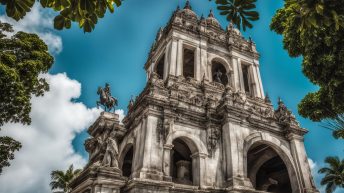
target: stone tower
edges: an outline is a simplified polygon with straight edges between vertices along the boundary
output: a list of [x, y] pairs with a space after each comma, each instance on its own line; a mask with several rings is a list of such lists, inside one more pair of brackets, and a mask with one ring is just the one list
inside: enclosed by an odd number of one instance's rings
[[[265, 97], [259, 70], [259, 55], [253, 41], [244, 39], [239, 30], [230, 25], [224, 30], [211, 12], [207, 18], [199, 17], [195, 14], [187, 0], [185, 7], [174, 12], [166, 27], [159, 30], [144, 67], [147, 73], [148, 80], [145, 88], [135, 101], [131, 100], [128, 107], [128, 114], [123, 121], [123, 125], [119, 124], [117, 115], [104, 112], [88, 130], [92, 137], [86, 141], [85, 145], [90, 154], [90, 161], [80, 176], [72, 182], [73, 193], [169, 193], [204, 192], [228, 193], [249, 192], [306, 193], [317, 192], [311, 175], [303, 140], [307, 130], [301, 128], [293, 115], [279, 99], [278, 108], [274, 110], [269, 98]], [[107, 155], [112, 161], [105, 161]], [[116, 143], [111, 142], [111, 135]]]

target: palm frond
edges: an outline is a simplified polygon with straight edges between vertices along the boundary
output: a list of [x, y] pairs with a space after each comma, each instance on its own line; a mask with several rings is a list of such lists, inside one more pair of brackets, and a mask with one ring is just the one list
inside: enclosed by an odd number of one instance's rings
[[256, 4], [256, 0], [216, 0], [217, 7], [220, 12], [221, 15], [226, 15], [226, 19], [234, 24], [240, 31], [241, 27], [245, 32], [246, 28], [252, 28], [253, 26], [251, 22], [251, 21], [255, 21], [259, 19], [259, 14], [257, 11], [253, 11], [256, 7], [255, 2]]
[[327, 119], [322, 123], [325, 123], [321, 126], [332, 131], [333, 133], [333, 137], [337, 139], [341, 138], [344, 139], [344, 114], [339, 114], [341, 115], [337, 115], [335, 118], [331, 119]]

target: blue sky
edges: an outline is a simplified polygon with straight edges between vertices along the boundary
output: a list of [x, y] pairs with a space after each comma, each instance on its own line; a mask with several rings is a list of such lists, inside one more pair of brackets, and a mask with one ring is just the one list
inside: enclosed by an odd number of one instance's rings
[[[151, 45], [159, 28], [166, 24], [177, 5], [184, 6], [186, 0], [125, 0], [120, 8], [116, 10], [114, 14], [108, 14], [98, 22], [94, 31], [86, 34], [75, 25], [69, 30], [53, 32], [62, 38], [63, 50], [55, 56], [55, 63], [49, 73], [54, 74], [66, 72], [69, 77], [80, 82], [82, 86], [81, 97], [76, 100], [83, 103], [90, 108], [94, 107], [98, 98], [96, 91], [98, 86], [103, 86], [106, 82], [110, 83], [113, 95], [119, 99], [119, 108], [126, 111], [127, 105], [131, 95], [138, 95], [144, 87], [146, 80], [146, 76], [143, 68]], [[261, 55], [260, 62], [261, 75], [265, 91], [269, 93], [272, 102], [276, 106], [279, 95], [285, 103], [293, 112], [300, 122], [301, 126], [310, 130], [306, 136], [305, 143], [308, 155], [319, 167], [323, 165], [323, 161], [326, 156], [333, 155], [343, 157], [344, 145], [343, 141], [333, 139], [330, 131], [321, 128], [319, 124], [300, 117], [297, 112], [297, 105], [306, 93], [317, 90], [316, 86], [311, 84], [301, 71], [301, 58], [290, 58], [285, 50], [283, 50], [282, 37], [269, 30], [270, 21], [276, 10], [284, 5], [282, 0], [267, 1], [263, 0], [258, 0], [257, 9], [260, 14], [260, 20], [254, 23], [254, 28], [243, 33], [246, 38], [250, 36], [254, 40]], [[224, 29], [228, 24], [224, 17], [219, 15], [214, 3], [207, 0], [191, 0], [192, 9], [199, 15], [203, 14], [207, 16], [210, 9], [214, 9], [214, 13]], [[83, 141], [87, 136], [86, 132], [81, 132], [73, 141], [73, 148], [87, 158], [83, 145]]]

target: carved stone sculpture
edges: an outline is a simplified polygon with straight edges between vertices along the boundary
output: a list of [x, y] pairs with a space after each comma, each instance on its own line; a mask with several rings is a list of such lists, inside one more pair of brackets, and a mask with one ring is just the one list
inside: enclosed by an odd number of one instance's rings
[[98, 109], [100, 105], [104, 106], [105, 110], [105, 111], [109, 111], [109, 112], [116, 107], [118, 103], [116, 98], [112, 96], [111, 95], [110, 85], [107, 83], [106, 82], [104, 90], [102, 87], [98, 87], [97, 94], [100, 95], [100, 100], [96, 102], [97, 106]]
[[110, 132], [109, 135], [106, 140], [104, 146], [105, 144], [106, 148], [104, 156], [102, 163], [102, 166], [118, 168], [118, 146], [115, 138], [116, 132], [115, 130], [114, 130]]

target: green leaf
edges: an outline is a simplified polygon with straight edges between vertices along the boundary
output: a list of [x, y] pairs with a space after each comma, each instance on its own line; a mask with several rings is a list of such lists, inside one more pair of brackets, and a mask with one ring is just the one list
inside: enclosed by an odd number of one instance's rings
[[92, 0], [80, 0], [79, 5], [79, 6], [81, 10], [86, 11], [90, 13], [94, 11], [95, 7], [94, 1]]
[[320, 3], [318, 3], [318, 5], [317, 3], [315, 7], [318, 14], [323, 15], [324, 7], [324, 5]]
[[62, 30], [64, 28], [65, 24], [65, 18], [61, 15], [59, 15], [55, 17], [54, 20], [54, 28], [58, 30]]
[[107, 1], [107, 6], [111, 13], [115, 12], [114, 11], [114, 7], [112, 2]]
[[30, 11], [35, 2], [35, 0], [9, 0], [8, 2], [7, 0], [6, 12], [7, 16], [11, 17], [17, 21], [18, 21], [23, 18], [26, 14], [26, 13]]
[[115, 3], [117, 7], [121, 6], [121, 2], [122, 4], [121, 0], [113, 0], [114, 4]]

